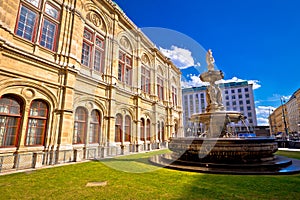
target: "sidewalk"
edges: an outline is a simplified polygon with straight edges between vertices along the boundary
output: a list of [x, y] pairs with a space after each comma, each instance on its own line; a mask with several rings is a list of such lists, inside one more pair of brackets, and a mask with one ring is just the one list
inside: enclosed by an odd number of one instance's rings
[[299, 151], [300, 153], [300, 149], [298, 148], [278, 148], [278, 150], [285, 151]]

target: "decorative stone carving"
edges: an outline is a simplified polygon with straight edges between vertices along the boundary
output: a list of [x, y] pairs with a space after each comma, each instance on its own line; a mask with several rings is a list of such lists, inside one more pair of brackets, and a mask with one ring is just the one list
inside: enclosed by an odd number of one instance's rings
[[21, 93], [22, 93], [26, 98], [31, 99], [35, 97], [35, 93], [37, 93], [31, 88], [24, 88]]
[[88, 20], [92, 22], [95, 26], [100, 28], [101, 30], [105, 31], [105, 29], [104, 25], [103, 20], [100, 16], [100, 15], [92, 11], [88, 13], [86, 17]]
[[131, 49], [130, 46], [131, 48], [129, 40], [125, 37], [123, 37], [125, 36], [121, 37], [120, 41], [120, 45], [124, 48], [127, 49]]
[[145, 54], [143, 54], [141, 59], [143, 64], [148, 65], [150, 65], [150, 61], [147, 55]]

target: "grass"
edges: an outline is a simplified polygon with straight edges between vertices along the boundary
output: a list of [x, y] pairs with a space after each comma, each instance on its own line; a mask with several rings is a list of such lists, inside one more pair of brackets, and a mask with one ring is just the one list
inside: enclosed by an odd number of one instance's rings
[[[37, 170], [34, 171], [0, 176], [0, 198], [3, 199], [299, 199], [300, 191], [300, 175], [285, 175], [273, 176], [265, 175], [261, 176], [249, 175], [219, 175], [177, 171], [153, 166], [148, 163], [148, 157], [157, 154], [163, 153], [166, 151], [156, 151], [147, 153], [137, 154], [109, 159], [104, 160], [100, 162], [95, 161]], [[106, 180], [108, 185], [101, 187], [86, 187], [87, 182], [101, 182]], [[300, 152], [290, 152], [280, 151], [278, 154], [300, 159]]]

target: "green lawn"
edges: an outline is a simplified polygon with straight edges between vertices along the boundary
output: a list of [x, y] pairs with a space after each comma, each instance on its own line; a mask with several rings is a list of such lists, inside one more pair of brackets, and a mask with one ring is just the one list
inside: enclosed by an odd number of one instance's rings
[[[158, 151], [154, 152], [138, 154], [109, 159], [99, 162], [94, 161], [70, 165], [37, 170], [29, 172], [0, 176], [0, 199], [299, 199], [300, 195], [300, 175], [258, 176], [250, 175], [217, 175], [178, 171], [161, 168], [153, 166], [148, 163], [148, 157], [166, 151]], [[292, 157], [300, 159], [300, 152], [288, 152], [280, 151], [278, 154]], [[101, 182], [107, 180], [107, 186], [86, 187], [87, 182]]]

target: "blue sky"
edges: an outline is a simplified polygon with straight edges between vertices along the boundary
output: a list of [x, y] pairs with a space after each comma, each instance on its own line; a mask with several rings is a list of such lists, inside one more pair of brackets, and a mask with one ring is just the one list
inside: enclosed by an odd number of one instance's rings
[[[187, 0], [183, 1], [175, 0], [141, 0], [117, 0], [115, 1], [132, 21], [145, 32], [152, 41], [165, 53], [172, 58], [181, 68], [185, 68], [189, 65], [195, 65], [200, 73], [206, 66], [204, 55], [208, 49], [212, 49], [217, 68], [225, 72], [224, 80], [249, 80], [256, 86], [254, 91], [258, 121], [260, 125], [266, 124], [266, 118], [269, 113], [269, 107], [272, 109], [280, 105], [280, 97], [288, 97], [300, 87], [300, 1], [296, 0], [207, 0]], [[193, 84], [193, 80], [188, 83]]]

